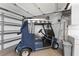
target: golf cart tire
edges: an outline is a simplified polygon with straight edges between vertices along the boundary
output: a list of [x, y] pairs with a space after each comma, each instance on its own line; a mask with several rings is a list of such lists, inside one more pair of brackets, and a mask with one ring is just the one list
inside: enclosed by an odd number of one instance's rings
[[25, 56], [29, 56], [31, 53], [31, 49], [27, 48], [25, 48], [21, 50], [19, 54], [19, 56], [24, 56], [22, 55], [24, 51], [27, 51], [29, 53]]
[[[52, 45], [53, 50], [54, 49], [58, 49], [59, 48], [59, 44], [56, 42], [55, 41]], [[57, 45], [57, 47], [54, 46]]]

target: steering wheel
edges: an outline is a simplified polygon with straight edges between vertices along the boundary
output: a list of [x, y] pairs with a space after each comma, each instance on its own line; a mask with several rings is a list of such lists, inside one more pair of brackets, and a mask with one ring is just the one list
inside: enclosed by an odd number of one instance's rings
[[49, 36], [45, 34], [42, 32], [42, 28], [41, 30], [40, 28], [39, 33], [41, 32], [44, 36], [46, 38], [49, 40], [51, 40], [51, 39], [47, 37]]
[[42, 28], [41, 30], [40, 28], [39, 33], [42, 32]]

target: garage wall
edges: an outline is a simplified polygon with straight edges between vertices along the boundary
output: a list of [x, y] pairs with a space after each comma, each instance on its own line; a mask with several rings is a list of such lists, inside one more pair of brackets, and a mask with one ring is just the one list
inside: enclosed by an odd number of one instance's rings
[[78, 16], [79, 10], [79, 4], [72, 4], [72, 13], [73, 11], [72, 16], [72, 22], [71, 20], [72, 25], [79, 25], [79, 19], [78, 21], [79, 17], [79, 14]]
[[[67, 30], [68, 30], [67, 26], [71, 24], [70, 23], [69, 21], [71, 20], [71, 16], [63, 16], [61, 19], [61, 13], [58, 13], [54, 14], [50, 14], [49, 17], [50, 15], [50, 20], [54, 21], [52, 23], [53, 25], [52, 26], [54, 30], [56, 37], [57, 38], [61, 40], [66, 39], [67, 41]], [[59, 18], [61, 21], [61, 23], [58, 23]], [[64, 38], [64, 36], [65, 36], [65, 37]]]
[[[12, 16], [12, 14], [11, 15], [10, 14], [8, 15], [8, 13], [3, 13], [3, 15], [0, 14], [0, 50], [1, 50], [1, 48], [3, 46], [3, 49], [8, 48], [8, 47], [12, 46], [18, 43], [19, 43], [20, 40], [16, 40], [16, 39], [20, 39], [21, 38], [21, 35], [17, 35], [17, 32], [19, 32], [20, 31], [20, 27], [21, 27], [22, 21], [21, 20], [22, 20], [22, 18], [19, 19], [18, 17], [20, 16], [16, 17], [15, 16]], [[1, 29], [3, 27], [4, 30], [4, 32], [3, 32], [4, 34], [1, 33], [2, 30]], [[3, 35], [3, 42], [1, 41], [2, 40], [1, 36]], [[2, 26], [2, 22], [4, 22], [4, 24], [3, 24], [4, 26]], [[3, 21], [1, 17], [3, 16]], [[15, 40], [15, 41], [11, 41], [11, 40]], [[8, 15], [8, 17], [6, 17]], [[9, 41], [11, 41], [10, 43]], [[5, 33], [7, 33], [5, 34]], [[4, 42], [4, 43], [3, 43]]]
[[79, 11], [79, 4], [72, 4], [72, 16], [71, 25], [69, 27], [68, 33], [71, 37], [72, 36], [76, 37], [76, 35], [79, 36], [79, 13], [78, 15]]
[[[1, 20], [1, 14], [0, 16], [0, 22]], [[1, 30], [1, 24], [0, 26], [0, 32]], [[0, 36], [0, 41], [1, 39], [1, 34]], [[1, 49], [1, 44], [0, 46], [0, 51]]]
[[55, 24], [51, 26], [53, 27], [56, 37], [57, 39], [58, 37], [59, 47], [60, 49], [64, 48], [62, 46], [62, 42], [61, 44], [62, 41], [60, 40], [66, 40], [67, 42], [68, 38], [68, 27], [67, 27], [69, 22], [67, 22], [71, 20], [71, 16], [66, 16], [68, 17], [64, 16], [63, 15], [62, 20], [61, 18], [61, 14], [56, 14], [54, 15], [50, 15], [50, 20], [55, 20], [51, 23], [57, 23], [59, 18], [60, 20], [61, 19], [61, 22], [62, 23]]
[[50, 16], [50, 20], [52, 20], [52, 26], [54, 30], [54, 32], [56, 36], [57, 39], [58, 37], [59, 33], [58, 35], [60, 27], [60, 23], [58, 23], [59, 18], [60, 20], [61, 14], [55, 13], [57, 14], [52, 14], [48, 16]]

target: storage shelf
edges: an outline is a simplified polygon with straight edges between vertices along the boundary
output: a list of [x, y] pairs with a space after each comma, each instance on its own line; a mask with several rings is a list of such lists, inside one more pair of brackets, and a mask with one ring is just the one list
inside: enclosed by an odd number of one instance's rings
[[[15, 41], [21, 39], [21, 36], [12, 38], [5, 39], [3, 40], [3, 44], [4, 44]], [[1, 40], [0, 43], [1, 45]]]
[[[6, 34], [12, 34], [20, 32], [19, 30], [7, 30], [6, 31], [5, 30], [3, 34], [5, 35]], [[1, 36], [1, 32], [0, 30], [0, 34]]]
[[[4, 21], [4, 25], [6, 26], [6, 25], [10, 26], [14, 26], [21, 27], [21, 25], [17, 23], [8, 22]], [[0, 25], [2, 22], [3, 21], [0, 21]]]

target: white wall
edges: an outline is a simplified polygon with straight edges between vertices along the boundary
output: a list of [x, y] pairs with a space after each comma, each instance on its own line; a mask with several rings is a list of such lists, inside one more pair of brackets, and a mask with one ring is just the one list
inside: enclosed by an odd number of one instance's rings
[[[58, 14], [52, 14], [48, 16], [50, 16], [50, 20], [53, 20], [52, 24], [55, 23], [58, 23], [54, 25], [53, 24], [52, 26], [54, 30], [56, 37], [58, 40], [60, 49], [62, 49], [62, 41], [60, 40], [65, 40], [63, 39], [68, 40], [68, 27], [67, 29], [68, 21], [72, 20], [71, 19], [71, 16], [65, 17], [67, 16], [62, 17], [62, 20], [61, 17], [61, 13], [56, 13]], [[57, 20], [59, 19], [61, 19], [61, 24], [57, 22], [59, 21]], [[64, 32], [64, 28], [65, 26], [65, 31]], [[64, 24], [65, 21], [65, 25]], [[65, 37], [64, 38], [64, 36], [65, 36]]]
[[71, 21], [73, 26], [74, 23], [74, 25], [78, 24], [79, 26], [79, 4], [72, 4], [72, 21]]
[[1, 44], [0, 46], [0, 51], [1, 49]]
[[4, 40], [10, 38], [20, 37], [18, 36], [20, 35], [14, 34], [6, 34], [8, 35], [4, 35]]
[[[75, 56], [79, 56], [79, 4], [72, 4], [72, 17], [71, 24], [68, 29], [68, 35], [74, 38], [75, 39], [71, 39], [71, 41], [73, 45], [73, 52], [72, 50], [73, 54], [71, 55]], [[70, 40], [70, 39], [69, 38], [69, 40]], [[75, 42], [72, 42], [73, 41]]]
[[20, 28], [21, 27], [11, 26], [4, 26], [4, 30], [19, 30]]
[[[10, 38], [16, 38], [21, 36], [22, 35], [17, 35], [17, 33], [13, 34], [8, 34], [4, 35], [4, 41], [8, 41], [5, 39], [13, 40]], [[7, 31], [12, 30], [13, 31], [14, 30], [19, 31], [20, 29], [20, 27], [12, 26], [5, 25], [4, 27], [4, 31]], [[15, 23], [21, 25], [22, 23], [22, 21], [19, 21], [15, 19], [8, 18], [4, 16], [4, 21], [7, 22]], [[9, 42], [11, 43], [4, 44], [4, 49], [14, 45], [18, 43], [20, 40], [16, 40], [18, 41]], [[21, 18], [20, 18], [12, 16], [12, 17], [17, 18], [21, 20], [23, 19]], [[1, 23], [0, 25], [0, 32], [1, 30]], [[1, 34], [0, 36], [0, 42], [1, 40]], [[0, 16], [0, 20], [1, 22], [1, 18]], [[1, 46], [0, 44], [0, 48], [1, 50]], [[10, 16], [11, 18], [11, 15]]]
[[[20, 24], [21, 24], [21, 21], [19, 21], [15, 19], [7, 18], [5, 16], [4, 21], [8, 22], [12, 22]], [[17, 22], [15, 22], [15, 21], [16, 21]]]
[[[0, 26], [0, 32], [1, 30], [1, 24]], [[1, 15], [0, 17], [0, 22], [1, 20]], [[0, 35], [0, 39], [1, 41], [1, 37]]]
[[52, 26], [54, 30], [54, 32], [56, 36], [57, 39], [58, 37], [58, 33], [60, 25], [59, 26], [58, 19], [60, 19], [61, 15], [62, 14], [57, 14], [59, 13], [55, 14], [48, 15], [50, 16], [50, 20], [52, 20], [52, 22], [51, 23], [55, 25], [52, 25]]
[[4, 44], [4, 49], [9, 48], [7, 47], [13, 46], [19, 43], [20, 40], [16, 40], [18, 41], [9, 42], [11, 43]]
[[72, 15], [71, 26], [70, 24], [68, 34], [70, 35], [74, 35], [72, 36], [77, 35], [79, 34], [79, 4], [72, 4]]
[[[0, 26], [0, 32], [1, 30], [1, 24]], [[1, 15], [0, 17], [0, 22], [1, 20]], [[1, 39], [1, 34], [0, 36], [0, 41]], [[1, 44], [0, 46], [0, 51], [1, 49]]]
[[[57, 14], [52, 14], [50, 15], [50, 20], [52, 20], [53, 21], [52, 24], [54, 24], [54, 25], [52, 25], [55, 34], [55, 36], [58, 39], [59, 47], [60, 49], [62, 49], [62, 44], [61, 44], [61, 40], [63, 39], [63, 31], [62, 30], [63, 30], [63, 23], [61, 23], [61, 26], [60, 23], [58, 23], [58, 19], [60, 19], [61, 18], [61, 14], [58, 13]], [[55, 23], [55, 24], [54, 23]]]

